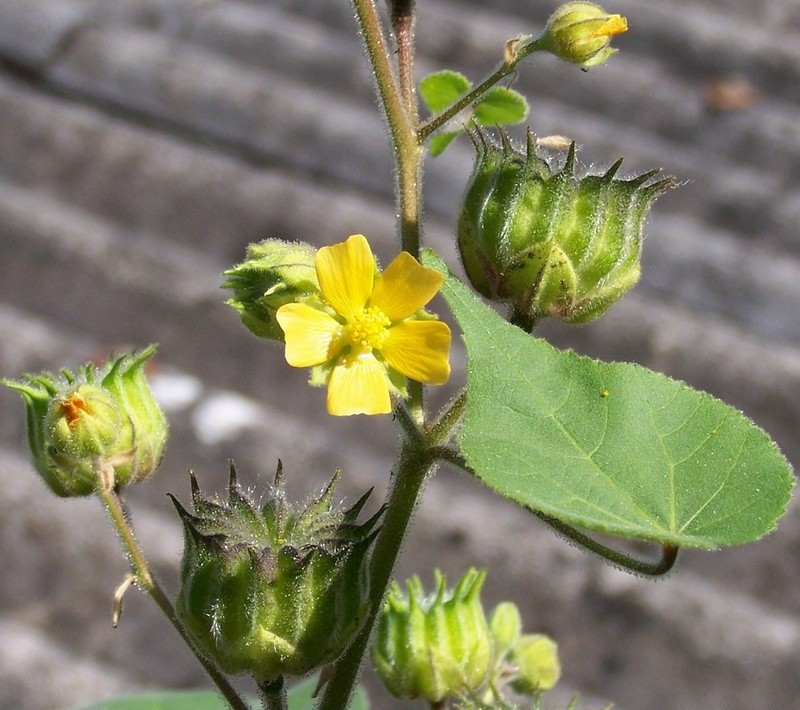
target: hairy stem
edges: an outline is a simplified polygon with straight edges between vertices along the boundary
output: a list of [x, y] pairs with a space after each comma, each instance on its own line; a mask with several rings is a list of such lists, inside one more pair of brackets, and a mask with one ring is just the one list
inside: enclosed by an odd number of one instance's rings
[[[113, 484], [114, 476], [113, 469], [104, 471], [101, 467], [98, 493], [118, 534], [130, 563], [135, 584], [150, 596], [200, 662], [225, 699], [234, 710], [249, 710], [248, 707], [215, 664], [205, 657], [188, 634], [178, 618], [174, 608], [163, 590], [153, 577], [147, 560], [136, 538], [126, 512], [123, 501]], [[119, 610], [115, 609], [116, 621], [119, 616]], [[115, 601], [115, 606], [121, 604], [121, 599]]]
[[[635, 573], [647, 576], [662, 576], [671, 570], [677, 560], [679, 548], [668, 544], [661, 545], [661, 558], [654, 562], [640, 559], [604, 544], [598, 541], [565, 522], [539, 511], [529, 509], [531, 512], [562, 535], [583, 548], [605, 559], [613, 564]], [[447, 461], [468, 473], [475, 475], [471, 468], [459, 453], [447, 447], [435, 447], [428, 450], [429, 455], [439, 460]]]
[[[421, 168], [423, 152], [416, 138], [416, 115], [404, 101], [391, 64], [389, 51], [382, 30], [380, 20], [374, 0], [352, 0], [371, 68], [376, 81], [378, 94], [388, 126], [397, 170], [397, 185], [400, 235], [403, 249], [415, 257], [419, 257], [420, 239], [420, 200]], [[405, 80], [413, 88], [412, 63], [413, 53], [410, 48], [401, 58], [406, 62], [400, 73], [408, 75]], [[404, 40], [412, 41], [412, 35], [405, 33]], [[413, 24], [413, 16], [403, 22]], [[413, 11], [413, 4], [408, 9]]]
[[543, 513], [536, 511], [530, 511], [561, 534], [582, 547], [602, 557], [613, 564], [635, 573], [647, 576], [662, 576], [671, 570], [677, 560], [679, 548], [672, 545], [661, 545], [661, 558], [654, 562], [639, 559], [621, 551], [603, 544], [570, 525]]
[[283, 676], [277, 678], [269, 681], [258, 682], [258, 686], [263, 710], [288, 710], [288, 702], [286, 689]]
[[417, 133], [418, 140], [422, 143], [462, 111], [480, 101], [488, 91], [507, 76], [513, 73], [518, 63], [530, 54], [541, 48], [537, 40], [519, 38], [511, 40], [506, 44], [505, 57], [503, 62], [488, 76], [479, 84], [462, 97], [438, 114], [419, 126]]
[[398, 74], [400, 86], [400, 93], [409, 116], [416, 118], [418, 110], [414, 81], [414, 48], [415, 0], [392, 0], [391, 5], [391, 19], [397, 53]]
[[394, 483], [387, 504], [384, 520], [371, 557], [369, 612], [363, 628], [346, 652], [338, 661], [319, 705], [319, 710], [341, 710], [346, 707], [354, 686], [362, 660], [368, 644], [400, 551], [414, 510], [423, 488], [424, 481], [433, 468], [433, 461], [425, 450], [413, 445], [402, 447], [394, 473]]

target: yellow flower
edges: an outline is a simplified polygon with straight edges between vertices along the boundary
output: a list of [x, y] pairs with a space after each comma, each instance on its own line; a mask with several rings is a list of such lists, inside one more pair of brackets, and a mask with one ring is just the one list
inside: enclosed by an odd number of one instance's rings
[[345, 242], [319, 249], [316, 257], [315, 266], [324, 305], [315, 308], [311, 301], [287, 304], [278, 309], [276, 317], [285, 335], [285, 358], [294, 367], [324, 366], [329, 369], [327, 407], [331, 415], [378, 414], [391, 412], [390, 391], [403, 391], [397, 384], [397, 374], [425, 384], [444, 384], [450, 376], [448, 355], [451, 340], [450, 327], [420, 311], [440, 289], [444, 278], [440, 272], [423, 266], [407, 252], [401, 252], [379, 276], [376, 272], [375, 259], [364, 235], [352, 235]]

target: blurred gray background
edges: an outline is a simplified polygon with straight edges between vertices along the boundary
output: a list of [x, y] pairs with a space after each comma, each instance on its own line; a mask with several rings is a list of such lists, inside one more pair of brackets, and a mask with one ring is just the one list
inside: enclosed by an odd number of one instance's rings
[[[187, 468], [193, 467], [206, 491], [223, 490], [229, 456], [250, 486], [267, 482], [280, 455], [294, 496], [309, 495], [341, 465], [348, 499], [375, 485], [377, 503], [386, 487], [396, 440], [389, 417], [333, 419], [324, 414], [324, 393], [305, 386], [306, 373], [286, 367], [280, 348], [251, 337], [223, 301], [220, 272], [243, 257], [246, 243], [270, 236], [328, 245], [358, 231], [367, 234], [385, 262], [395, 251], [391, 170], [385, 136], [348, 0], [1, 0], [0, 5], [0, 377], [74, 364], [131, 346], [160, 342], [152, 379], [172, 423], [169, 449], [156, 479], [128, 493], [138, 531], [165, 586], [174, 592], [181, 548], [180, 525], [164, 492], [188, 498]], [[578, 141], [582, 164], [600, 171], [624, 154], [626, 175], [659, 166], [687, 183], [659, 200], [649, 221], [642, 283], [601, 321], [580, 329], [548, 325], [544, 330], [556, 343], [602, 358], [632, 360], [686, 380], [738, 406], [774, 436], [792, 462], [800, 462], [800, 111], [800, 4], [795, 0], [609, 0], [607, 9], [628, 15], [630, 31], [614, 41], [622, 51], [607, 66], [585, 73], [543, 55], [521, 69], [516, 85], [531, 101], [530, 125], [538, 135], [564, 134]], [[620, 710], [744, 710], [799, 707], [800, 681], [800, 510], [794, 505], [776, 533], [754, 545], [715, 553], [687, 552], [669, 579], [655, 583], [620, 572], [566, 545], [530, 516], [456, 472], [443, 469], [430, 483], [400, 564], [399, 575], [419, 572], [429, 584], [435, 566], [456, 577], [471, 563], [491, 569], [484, 595], [487, 608], [509, 597], [522, 607], [527, 628], [556, 636], [565, 668], [558, 701], [579, 690], [588, 709], [612, 700]], [[110, 627], [111, 594], [127, 570], [97, 500], [58, 501], [45, 490], [28, 463], [21, 400], [5, 389], [0, 394], [0, 707], [6, 710], [60, 709], [149, 686], [197, 687], [206, 683], [197, 664], [141, 594], [130, 591], [121, 625]], [[498, 62], [507, 38], [537, 32], [557, 3], [553, 0], [419, 0], [419, 74], [450, 67], [477, 80]], [[430, 161], [425, 184], [428, 241], [456, 266], [452, 227], [472, 161], [472, 147], [462, 137], [443, 157]], [[375, 708], [395, 707], [374, 692]]]

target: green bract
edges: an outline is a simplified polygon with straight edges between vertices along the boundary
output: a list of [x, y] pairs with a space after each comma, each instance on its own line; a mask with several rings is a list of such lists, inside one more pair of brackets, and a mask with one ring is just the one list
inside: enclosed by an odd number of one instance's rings
[[155, 353], [155, 345], [143, 350], [114, 359], [99, 368], [89, 363], [73, 372], [65, 369], [57, 376], [50, 373], [26, 375], [19, 381], [3, 380], [4, 384], [20, 393], [27, 406], [28, 436], [35, 467], [50, 488], [59, 496], [84, 496], [93, 493], [98, 487], [100, 469], [113, 470], [113, 483], [115, 487], [142, 481], [151, 475], [159, 465], [167, 439], [167, 423], [151, 391], [144, 374], [144, 363]]
[[399, 698], [423, 698], [434, 704], [447, 697], [474, 692], [485, 682], [492, 659], [492, 640], [480, 600], [480, 593], [486, 574], [470, 568], [452, 592], [446, 591], [446, 578], [436, 570], [436, 592], [430, 597], [426, 597], [420, 580], [416, 576], [406, 582], [408, 593], [407, 599], [395, 582], [389, 593], [379, 620], [372, 656], [376, 668], [390, 693]]
[[248, 245], [246, 260], [223, 273], [228, 277], [222, 288], [232, 289], [234, 295], [225, 302], [238, 312], [245, 326], [258, 336], [284, 342], [283, 332], [275, 318], [275, 314], [280, 307], [320, 293], [315, 267], [316, 248], [301, 242], [290, 242], [274, 239], [268, 239], [261, 242]]
[[536, 153], [530, 133], [525, 155], [513, 149], [504, 133], [501, 147], [489, 142], [479, 131], [474, 138], [477, 154], [474, 171], [466, 192], [458, 228], [458, 243], [465, 270], [474, 287], [487, 298], [512, 304], [513, 309], [533, 322], [547, 315], [572, 323], [584, 323], [601, 315], [639, 280], [643, 224], [652, 200], [675, 184], [671, 178], [651, 182], [656, 170], [629, 180], [614, 179], [622, 161], [616, 162], [603, 176], [574, 177], [575, 146], [571, 145], [563, 168], [556, 173]]
[[192, 476], [192, 499], [195, 515], [190, 514], [174, 497], [173, 501], [184, 524], [185, 546], [181, 572], [182, 584], [175, 610], [203, 651], [229, 673], [250, 672], [259, 682], [285, 675], [299, 676], [336, 659], [351, 641], [366, 616], [368, 598], [367, 553], [376, 533], [374, 529], [380, 512], [361, 525], [355, 521], [367, 500], [369, 492], [345, 513], [331, 509], [338, 471], [320, 497], [311, 501], [302, 510], [294, 510], [285, 500], [280, 464], [272, 491], [259, 506], [241, 490], [232, 464], [226, 503], [202, 497], [196, 479]]

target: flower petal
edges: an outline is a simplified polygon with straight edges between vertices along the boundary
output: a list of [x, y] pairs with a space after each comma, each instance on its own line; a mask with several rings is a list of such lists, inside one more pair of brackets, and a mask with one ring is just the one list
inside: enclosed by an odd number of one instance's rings
[[330, 415], [341, 416], [359, 414], [382, 414], [391, 412], [391, 404], [385, 367], [370, 353], [360, 353], [342, 358], [341, 362], [334, 367], [328, 385], [327, 407]]
[[275, 316], [285, 335], [285, 357], [288, 363], [295, 367], [309, 367], [327, 362], [333, 358], [341, 348], [340, 341], [342, 326], [328, 314], [302, 303], [291, 303], [280, 307]]
[[391, 368], [413, 380], [427, 384], [444, 384], [450, 376], [449, 352], [451, 333], [449, 327], [440, 321], [422, 320], [406, 320], [390, 328], [386, 339], [381, 348], [381, 353]]
[[382, 310], [393, 323], [409, 317], [427, 304], [438, 292], [444, 280], [444, 275], [438, 270], [423, 266], [407, 252], [401, 252], [387, 267], [376, 283], [372, 292], [371, 304]]
[[317, 275], [322, 293], [327, 302], [339, 313], [348, 319], [363, 308], [372, 291], [376, 268], [375, 260], [366, 238], [362, 235], [352, 235], [344, 242], [318, 249], [315, 262]]

